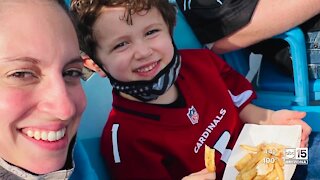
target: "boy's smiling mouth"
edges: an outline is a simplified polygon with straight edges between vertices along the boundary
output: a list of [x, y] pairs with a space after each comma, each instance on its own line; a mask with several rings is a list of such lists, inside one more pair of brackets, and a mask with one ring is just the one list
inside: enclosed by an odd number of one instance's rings
[[39, 130], [35, 129], [34, 130], [28, 129], [22, 129], [22, 133], [23, 133], [29, 137], [30, 137], [36, 140], [48, 141], [52, 142], [53, 141], [57, 141], [61, 139], [65, 136], [66, 129], [65, 127], [56, 131]]
[[135, 72], [141, 73], [145, 73], [150, 71], [156, 67], [159, 62], [159, 61], [152, 63], [146, 66], [144, 66], [135, 70]]

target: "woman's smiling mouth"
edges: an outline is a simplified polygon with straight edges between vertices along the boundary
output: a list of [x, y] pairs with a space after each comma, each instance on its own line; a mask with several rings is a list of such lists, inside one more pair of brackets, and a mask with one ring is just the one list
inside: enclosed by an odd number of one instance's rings
[[23, 129], [22, 132], [23, 133], [29, 137], [30, 137], [36, 140], [48, 141], [52, 142], [53, 141], [57, 141], [61, 139], [65, 136], [66, 129], [65, 127], [61, 129], [56, 131], [37, 130], [27, 129]]

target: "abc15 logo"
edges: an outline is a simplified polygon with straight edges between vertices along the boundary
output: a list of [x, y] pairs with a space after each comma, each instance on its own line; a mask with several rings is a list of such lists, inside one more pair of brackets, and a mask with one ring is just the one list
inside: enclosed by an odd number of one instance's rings
[[303, 160], [307, 160], [308, 158], [308, 148], [286, 148], [284, 153], [285, 153], [284, 155], [285, 159], [292, 159]]

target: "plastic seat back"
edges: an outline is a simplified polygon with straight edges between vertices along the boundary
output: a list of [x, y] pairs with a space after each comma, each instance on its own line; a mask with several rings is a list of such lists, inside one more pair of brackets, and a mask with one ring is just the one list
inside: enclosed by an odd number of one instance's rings
[[190, 49], [201, 48], [203, 47], [196, 37], [191, 28], [187, 23], [181, 11], [179, 10], [177, 14], [177, 23], [175, 28], [173, 37], [176, 45], [178, 49]]
[[[255, 85], [260, 96], [258, 98], [259, 104], [266, 104], [273, 103], [276, 105], [280, 103], [276, 99], [281, 99], [280, 105], [282, 103], [286, 105], [296, 105], [305, 106], [309, 104], [309, 82], [307, 68], [307, 63], [306, 50], [304, 36], [303, 32], [298, 28], [294, 28], [290, 30], [279, 35], [273, 38], [279, 38], [284, 40], [288, 42], [292, 59], [294, 77], [293, 79], [280, 72], [272, 65], [265, 58], [262, 63], [257, 81]], [[240, 72], [243, 73], [248, 70], [248, 63], [242, 63], [248, 61], [248, 52], [245, 49], [233, 52], [223, 55], [228, 63], [233, 64], [233, 67]], [[235, 62], [240, 60], [241, 60], [241, 63]]]
[[83, 85], [84, 90], [87, 97], [87, 106], [83, 114], [79, 129], [78, 136], [83, 139], [89, 138], [100, 137], [107, 118], [111, 109], [112, 101], [112, 88], [107, 78], [101, 78], [98, 74], [94, 73], [87, 81], [83, 81], [82, 85]]
[[[79, 129], [77, 135], [77, 139], [78, 149], [75, 154], [75, 159], [81, 163], [86, 165], [78, 166], [77, 172], [82, 171], [88, 172], [82, 168], [94, 169], [91, 173], [95, 173], [89, 177], [108, 180], [109, 178], [108, 172], [104, 161], [101, 156], [100, 149], [100, 139], [103, 129], [112, 106], [112, 88], [107, 78], [102, 78], [97, 74], [93, 74], [87, 81], [83, 81], [82, 84], [87, 97], [87, 106], [81, 120]], [[76, 173], [73, 177], [73, 179], [82, 179], [81, 173]]]
[[265, 72], [261, 72], [260, 76], [259, 85], [263, 88], [267, 86], [272, 86], [276, 80], [279, 84], [272, 89], [277, 90], [285, 90], [285, 87], [281, 86], [283, 83], [287, 88], [291, 84], [295, 85], [293, 90], [295, 95], [295, 103], [298, 105], [304, 106], [308, 105], [310, 100], [309, 97], [309, 81], [307, 67], [307, 59], [305, 41], [304, 35], [302, 31], [298, 28], [294, 28], [286, 32], [275, 37], [276, 38], [284, 39], [289, 44], [292, 61], [293, 69], [293, 81], [284, 77], [280, 75], [271, 81], [266, 79], [271, 76], [272, 72], [275, 68], [270, 69], [264, 68], [270, 73], [265, 74]]

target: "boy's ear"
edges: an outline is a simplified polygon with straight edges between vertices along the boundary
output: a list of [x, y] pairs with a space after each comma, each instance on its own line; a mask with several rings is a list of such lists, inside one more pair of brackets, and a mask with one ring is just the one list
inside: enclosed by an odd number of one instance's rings
[[106, 77], [106, 73], [103, 71], [102, 70], [92, 59], [88, 58], [84, 58], [83, 60], [84, 66], [94, 71], [100, 75], [102, 77]]

